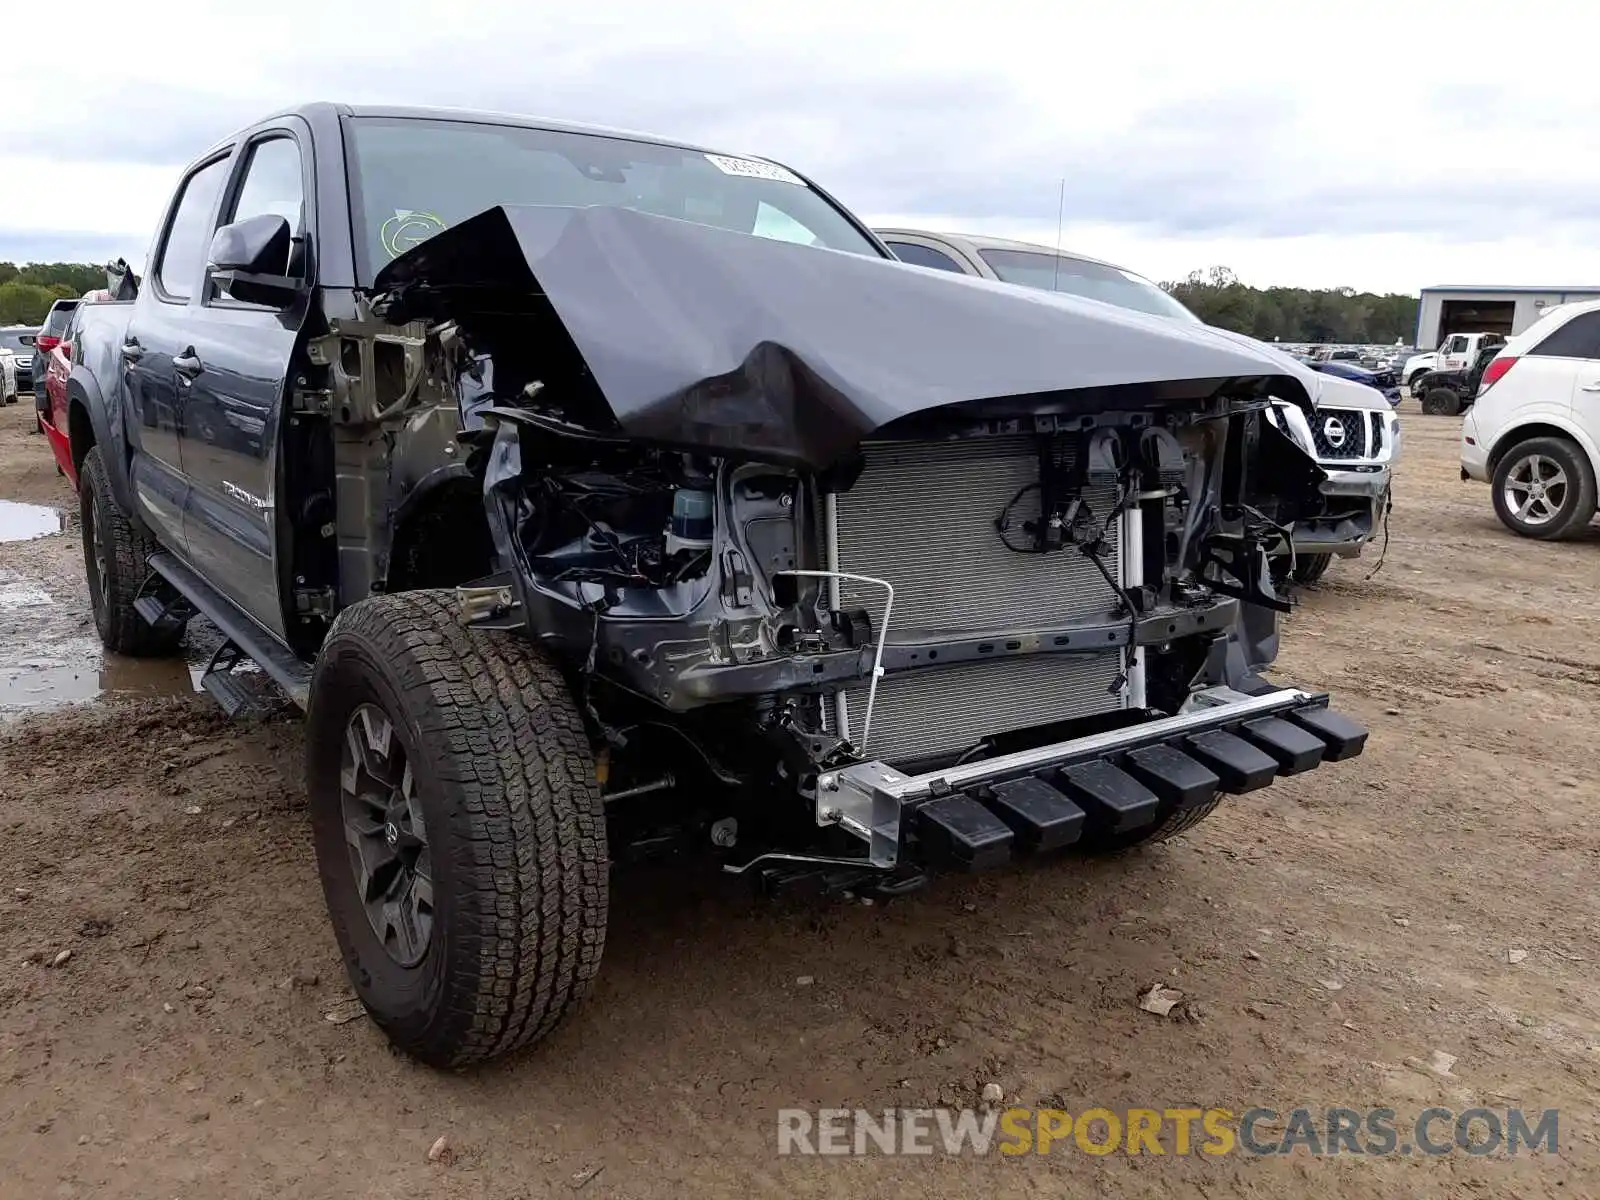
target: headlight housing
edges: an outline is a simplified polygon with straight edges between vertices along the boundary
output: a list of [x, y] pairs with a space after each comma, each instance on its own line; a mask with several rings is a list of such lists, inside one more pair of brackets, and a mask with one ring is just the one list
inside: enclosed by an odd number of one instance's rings
[[1311, 457], [1316, 457], [1309, 426], [1302, 410], [1296, 405], [1286, 401], [1275, 399], [1267, 410], [1267, 419], [1277, 428], [1284, 433], [1303, 451]]

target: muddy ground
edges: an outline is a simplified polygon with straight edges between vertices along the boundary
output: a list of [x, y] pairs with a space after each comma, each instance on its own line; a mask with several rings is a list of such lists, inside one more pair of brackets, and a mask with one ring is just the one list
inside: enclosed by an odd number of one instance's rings
[[[1026, 871], [950, 880], [892, 905], [764, 903], [718, 878], [672, 870], [617, 880], [605, 966], [595, 1000], [543, 1046], [484, 1071], [441, 1075], [397, 1057], [365, 1018], [334, 1024], [351, 1010], [312, 861], [299, 778], [302, 731], [292, 719], [230, 727], [201, 697], [122, 697], [0, 720], [0, 1196], [459, 1197], [717, 1195], [1531, 1196], [1596, 1194], [1600, 1179], [1595, 1120], [1600, 1078], [1600, 900], [1593, 740], [1600, 689], [1600, 539], [1551, 546], [1515, 539], [1495, 522], [1484, 487], [1457, 482], [1453, 421], [1410, 412], [1387, 560], [1338, 564], [1289, 620], [1279, 677], [1328, 691], [1374, 730], [1366, 756], [1231, 801], [1182, 841], [1109, 864], [1067, 860]], [[1362, 1160], [1094, 1157], [1072, 1150], [1046, 1158], [806, 1160], [776, 1157], [776, 1109], [970, 1104], [991, 1080], [1021, 1103], [1113, 1107], [1334, 1105], [1562, 1110], [1556, 1156]], [[33, 703], [52, 697], [14, 682], [75, 651], [96, 685], [187, 691], [187, 670], [171, 666], [164, 678], [91, 662], [75, 522], [59, 535], [0, 546], [0, 588], [48, 593], [50, 604], [0, 608], [4, 680]], [[72, 507], [23, 406], [0, 412], [0, 497]], [[1135, 994], [1158, 979], [1194, 998], [1200, 1022], [1159, 1018], [1136, 1007]], [[455, 1161], [429, 1163], [427, 1149], [445, 1134]], [[1436, 1050], [1456, 1058], [1447, 1075], [1429, 1070]]]

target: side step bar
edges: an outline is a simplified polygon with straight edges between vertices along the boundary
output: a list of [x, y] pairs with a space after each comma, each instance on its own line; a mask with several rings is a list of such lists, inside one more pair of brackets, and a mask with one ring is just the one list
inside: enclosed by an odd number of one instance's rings
[[[164, 551], [149, 556], [148, 564], [201, 613], [211, 620], [239, 652], [251, 659], [281, 688], [295, 705], [303, 710], [307, 707], [312, 669], [277, 638], [267, 631], [173, 555]], [[225, 672], [218, 678], [218, 688], [206, 687], [228, 709], [228, 703], [219, 692], [233, 697], [236, 681], [227, 678]]]
[[972, 870], [995, 865], [1018, 853], [1045, 851], [1075, 842], [1086, 832], [1115, 835], [1146, 827], [1174, 812], [1210, 803], [1221, 793], [1238, 794], [1260, 788], [1275, 779], [1360, 755], [1368, 732], [1353, 720], [1329, 709], [1327, 697], [1290, 688], [1249, 696], [1222, 687], [1197, 693], [1187, 711], [1122, 728], [910, 777], [881, 762], [860, 763], [820, 776], [817, 791], [817, 823], [842, 827], [868, 843], [868, 863], [883, 870], [910, 862]]

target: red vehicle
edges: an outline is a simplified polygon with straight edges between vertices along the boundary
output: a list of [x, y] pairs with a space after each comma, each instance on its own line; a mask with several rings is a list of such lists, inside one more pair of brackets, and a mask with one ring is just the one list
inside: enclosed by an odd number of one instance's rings
[[73, 365], [73, 342], [78, 324], [77, 317], [82, 305], [111, 298], [110, 292], [102, 289], [88, 293], [80, 300], [60, 300], [53, 306], [35, 342], [35, 365], [37, 418], [40, 428], [48, 439], [59, 469], [76, 487], [78, 483], [76, 467], [70, 449], [67, 394], [66, 387]]

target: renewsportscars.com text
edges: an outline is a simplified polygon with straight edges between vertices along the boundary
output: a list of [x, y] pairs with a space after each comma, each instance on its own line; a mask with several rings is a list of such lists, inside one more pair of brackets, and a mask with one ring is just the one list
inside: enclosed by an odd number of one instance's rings
[[1285, 1155], [1299, 1152], [1313, 1156], [1514, 1155], [1533, 1151], [1558, 1152], [1559, 1110], [1427, 1108], [1407, 1117], [1390, 1108], [1300, 1107], [1283, 1111], [1267, 1108], [1089, 1108], [1075, 1114], [1062, 1109], [1014, 1107], [1002, 1110], [948, 1109], [782, 1109], [776, 1114], [779, 1155], [1019, 1155], [1079, 1152], [1094, 1155]]

